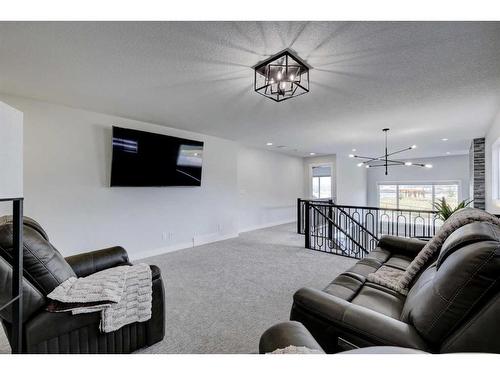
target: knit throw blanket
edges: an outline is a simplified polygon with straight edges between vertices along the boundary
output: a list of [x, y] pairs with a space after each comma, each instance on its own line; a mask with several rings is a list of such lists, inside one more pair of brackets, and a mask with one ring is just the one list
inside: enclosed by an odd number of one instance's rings
[[450, 234], [459, 228], [465, 225], [476, 221], [489, 222], [500, 226], [500, 219], [482, 210], [471, 208], [463, 208], [452, 214], [444, 223], [433, 238], [428, 242], [410, 264], [405, 271], [397, 270], [397, 269], [385, 266], [380, 267], [376, 272], [368, 275], [367, 280], [374, 283], [387, 287], [407, 296], [409, 287], [414, 278], [433, 256], [439, 252], [443, 244]]
[[295, 346], [291, 345], [289, 346], [284, 348], [280, 348], [273, 351], [274, 352], [266, 353], [269, 354], [324, 354], [324, 353], [320, 351], [315, 349], [311, 349], [304, 346]]
[[54, 312], [71, 311], [73, 315], [85, 313], [101, 312], [100, 330], [106, 333], [115, 331], [130, 323], [147, 321], [151, 318], [152, 298], [152, 276], [150, 266], [143, 263], [131, 266], [120, 266], [104, 270], [82, 278], [71, 277], [53, 290], [47, 297], [51, 300], [47, 308], [48, 311]]

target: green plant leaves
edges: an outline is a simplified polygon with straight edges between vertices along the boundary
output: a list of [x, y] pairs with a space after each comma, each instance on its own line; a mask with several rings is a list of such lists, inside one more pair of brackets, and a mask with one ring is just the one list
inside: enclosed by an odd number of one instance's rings
[[460, 209], [464, 208], [468, 206], [472, 203], [473, 200], [464, 200], [462, 201], [454, 208], [451, 207], [444, 197], [443, 197], [433, 204], [434, 208], [437, 212], [437, 217], [444, 221], [448, 219], [453, 213]]

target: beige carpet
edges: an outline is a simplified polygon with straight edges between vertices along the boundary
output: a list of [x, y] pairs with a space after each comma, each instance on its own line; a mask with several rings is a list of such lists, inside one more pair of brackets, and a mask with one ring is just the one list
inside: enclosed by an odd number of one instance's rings
[[[322, 288], [337, 275], [355, 262], [351, 259], [304, 249], [302, 236], [295, 234], [295, 224], [288, 224], [240, 234], [237, 238], [161, 255], [143, 260], [161, 267], [166, 287], [166, 336], [163, 341], [139, 352], [144, 353], [257, 353], [260, 334], [271, 325], [288, 319], [294, 291], [303, 286]], [[11, 352], [2, 331], [0, 335], [0, 353]]]

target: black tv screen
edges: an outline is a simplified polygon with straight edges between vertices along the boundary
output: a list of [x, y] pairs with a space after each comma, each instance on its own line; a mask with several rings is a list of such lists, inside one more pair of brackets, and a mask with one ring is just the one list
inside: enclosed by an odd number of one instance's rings
[[112, 144], [111, 186], [201, 186], [203, 142], [118, 127], [113, 127]]

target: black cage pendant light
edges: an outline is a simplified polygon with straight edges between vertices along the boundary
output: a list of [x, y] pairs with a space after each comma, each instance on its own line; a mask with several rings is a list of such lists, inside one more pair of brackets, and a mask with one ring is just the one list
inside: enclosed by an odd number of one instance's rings
[[414, 163], [409, 161], [394, 160], [389, 158], [397, 154], [415, 149], [418, 146], [414, 145], [393, 152], [389, 152], [388, 149], [387, 135], [388, 135], [389, 128], [382, 129], [385, 136], [385, 152], [383, 155], [376, 157], [372, 157], [350, 154], [349, 157], [354, 158], [365, 160], [357, 164], [358, 167], [364, 167], [368, 168], [381, 167], [385, 168], [385, 175], [388, 175], [388, 168], [394, 166], [422, 167], [427, 168], [432, 168], [431, 164]]
[[279, 102], [301, 95], [309, 92], [309, 72], [310, 68], [304, 61], [287, 49], [274, 55], [267, 59], [257, 64], [254, 68], [255, 72], [254, 88], [257, 93]]

